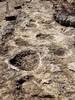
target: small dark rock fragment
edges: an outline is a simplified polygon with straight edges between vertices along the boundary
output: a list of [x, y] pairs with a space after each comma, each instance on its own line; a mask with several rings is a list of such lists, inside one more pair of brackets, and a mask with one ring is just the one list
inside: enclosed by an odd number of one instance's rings
[[16, 90], [21, 90], [22, 86], [23, 83], [28, 81], [33, 78], [33, 75], [27, 75], [23, 77], [22, 77], [18, 79], [17, 79], [15, 84], [16, 86]]
[[40, 33], [36, 35], [36, 38], [39, 39], [52, 39], [53, 38], [52, 35], [48, 34], [44, 34]]
[[17, 10], [18, 9], [22, 9], [22, 6], [15, 6], [14, 8]]
[[18, 16], [6, 16], [5, 19], [7, 21], [15, 21], [17, 17]]
[[55, 98], [54, 95], [45, 95], [41, 96], [38, 97], [42, 98], [47, 98], [45, 99], [50, 98]]
[[29, 80], [34, 76], [31, 75], [27, 75], [23, 77], [17, 80], [16, 79], [16, 84], [19, 85], [21, 85], [25, 82]]

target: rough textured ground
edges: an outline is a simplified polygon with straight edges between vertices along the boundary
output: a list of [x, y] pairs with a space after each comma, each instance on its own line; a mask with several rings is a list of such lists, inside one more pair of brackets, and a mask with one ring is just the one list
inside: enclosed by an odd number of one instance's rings
[[[49, 0], [8, 0], [9, 9], [6, 5], [6, 4], [5, 0], [0, 0], [0, 100], [75, 100], [75, 28], [71, 27], [66, 27], [61, 25], [55, 21], [53, 17], [54, 11], [52, 2]], [[13, 21], [9, 17], [12, 16], [15, 18]]]

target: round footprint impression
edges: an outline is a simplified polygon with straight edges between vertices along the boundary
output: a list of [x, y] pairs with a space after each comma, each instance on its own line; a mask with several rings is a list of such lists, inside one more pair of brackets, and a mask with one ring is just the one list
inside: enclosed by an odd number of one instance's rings
[[10, 64], [18, 68], [19, 69], [27, 71], [31, 71], [37, 68], [39, 63], [39, 56], [36, 51], [32, 50], [24, 50], [26, 51], [22, 51], [18, 53], [11, 59], [10, 58], [10, 62], [9, 60]]
[[69, 27], [74, 27], [75, 29], [75, 3], [74, 5], [70, 4], [67, 4], [63, 5], [59, 7], [58, 6], [55, 10], [54, 17], [55, 21], [64, 26]]

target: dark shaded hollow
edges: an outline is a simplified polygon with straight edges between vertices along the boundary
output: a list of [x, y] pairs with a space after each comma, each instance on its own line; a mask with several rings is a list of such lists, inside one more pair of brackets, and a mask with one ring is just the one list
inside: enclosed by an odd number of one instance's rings
[[19, 38], [15, 39], [15, 41], [16, 45], [21, 46], [29, 46], [29, 45], [28, 41], [26, 41], [21, 38]]
[[75, 40], [73, 46], [75, 47]]
[[47, 98], [51, 99], [49, 98], [55, 98], [54, 95], [45, 95], [41, 96], [37, 95], [32, 95], [32, 97], [36, 97], [48, 99]]
[[41, 33], [40, 33], [36, 35], [36, 38], [45, 38], [46, 35]]
[[43, 96], [38, 96], [41, 98], [55, 98], [54, 95], [45, 95]]
[[54, 17], [55, 21], [59, 23], [64, 26], [69, 27], [70, 25], [70, 21], [65, 20], [67, 19], [67, 15], [66, 15], [61, 12], [61, 14], [57, 13], [54, 14]]
[[65, 52], [66, 51], [62, 48], [57, 48], [59, 49], [54, 50], [54, 54], [59, 56], [63, 56]]
[[71, 4], [67, 3], [64, 5], [63, 3], [62, 5], [60, 4], [59, 3], [60, 7], [56, 7], [55, 10], [55, 12], [53, 16], [55, 20], [55, 21], [64, 26], [69, 27], [74, 27], [75, 29], [75, 4]]
[[11, 64], [16, 67], [17, 67], [22, 70], [30, 71], [33, 70], [33, 69], [38, 67], [39, 59], [39, 58], [36, 52], [32, 50], [25, 50], [27, 51], [23, 51], [17, 54], [11, 59], [10, 59], [9, 63], [10, 61], [10, 65]]
[[0, 2], [3, 2], [7, 0], [5, 0], [0, 0]]
[[36, 38], [39, 39], [47, 39], [51, 38], [50, 34], [44, 34], [40, 33], [36, 35]]
[[22, 9], [22, 6], [15, 6], [14, 8], [17, 10], [18, 9]]
[[21, 85], [25, 82], [24, 78], [20, 78], [22, 79], [16, 80], [16, 85], [19, 86], [17, 85]]
[[18, 16], [6, 16], [5, 19], [7, 21], [15, 21], [17, 17]]
[[12, 32], [8, 32], [2, 36], [2, 41], [7, 41], [11, 39], [12, 39], [13, 33]]
[[33, 76], [34, 75], [26, 75], [26, 76], [19, 78], [21, 79], [16, 80], [16, 85], [21, 85], [25, 82], [30, 80]]
[[7, 46], [4, 42], [0, 44], [0, 55], [2, 55], [2, 56], [7, 54], [9, 49], [9, 48], [8, 44]]
[[[64, 26], [69, 27], [74, 27], [75, 29], [75, 18], [71, 19], [68, 17], [71, 15], [67, 15], [67, 13], [65, 13], [59, 12], [61, 13], [57, 12], [54, 14], [54, 17], [55, 21]], [[73, 16], [71, 16], [71, 17], [72, 17]]]

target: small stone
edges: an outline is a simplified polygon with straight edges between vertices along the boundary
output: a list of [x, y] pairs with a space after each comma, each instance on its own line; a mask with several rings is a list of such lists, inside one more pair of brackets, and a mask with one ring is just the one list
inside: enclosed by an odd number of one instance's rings
[[12, 21], [16, 20], [17, 17], [15, 16], [6, 16], [5, 19], [7, 21]]
[[14, 8], [17, 10], [18, 9], [22, 9], [22, 6], [15, 6]]

